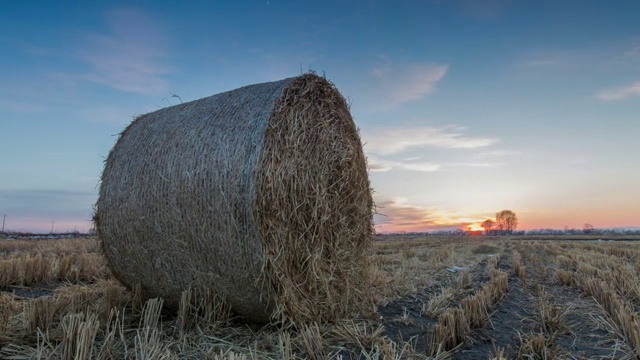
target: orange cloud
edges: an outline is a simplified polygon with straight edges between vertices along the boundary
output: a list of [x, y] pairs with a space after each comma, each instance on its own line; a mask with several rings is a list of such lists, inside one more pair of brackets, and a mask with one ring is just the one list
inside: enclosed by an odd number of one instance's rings
[[485, 217], [479, 216], [466, 216], [436, 209], [428, 209], [418, 206], [407, 204], [405, 199], [399, 198], [395, 199], [384, 199], [376, 202], [378, 214], [374, 218], [376, 225], [376, 230], [381, 233], [398, 232], [420, 232], [442, 230], [466, 229], [470, 225], [479, 221]]

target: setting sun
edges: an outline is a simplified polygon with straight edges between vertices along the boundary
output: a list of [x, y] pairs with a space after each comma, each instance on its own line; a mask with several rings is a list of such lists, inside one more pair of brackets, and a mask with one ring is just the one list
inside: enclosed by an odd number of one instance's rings
[[479, 225], [481, 224], [475, 223], [477, 224], [472, 224], [467, 227], [467, 230], [473, 232], [479, 232], [484, 231], [484, 228]]

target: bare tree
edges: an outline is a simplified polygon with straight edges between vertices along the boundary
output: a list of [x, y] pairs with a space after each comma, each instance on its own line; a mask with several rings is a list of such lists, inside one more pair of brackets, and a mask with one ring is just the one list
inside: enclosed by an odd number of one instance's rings
[[485, 234], [489, 234], [494, 227], [495, 227], [495, 223], [493, 220], [489, 219], [488, 219], [483, 222], [482, 221], [481, 227], [484, 228], [485, 232]]
[[516, 215], [513, 211], [509, 210], [502, 210], [496, 214], [496, 229], [504, 231], [510, 233], [517, 228], [518, 224], [518, 220]]
[[590, 223], [585, 223], [583, 227], [583, 231], [585, 234], [589, 234], [593, 232], [594, 228], [593, 225], [589, 224]]

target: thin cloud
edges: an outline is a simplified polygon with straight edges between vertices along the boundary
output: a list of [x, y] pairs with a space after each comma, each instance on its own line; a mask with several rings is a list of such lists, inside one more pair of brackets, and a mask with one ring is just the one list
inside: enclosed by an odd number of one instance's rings
[[458, 163], [451, 163], [450, 166], [455, 167], [467, 167], [486, 168], [496, 167], [502, 164], [497, 163], [477, 162], [460, 162]]
[[407, 128], [379, 129], [374, 132], [365, 132], [362, 136], [366, 143], [365, 149], [369, 152], [376, 154], [381, 154], [385, 155], [399, 153], [408, 150], [423, 147], [433, 147], [455, 149], [468, 149], [483, 148], [494, 144], [498, 141], [492, 138], [484, 137], [469, 136], [462, 133], [464, 128], [453, 126], [447, 126], [443, 127], [429, 127]]
[[165, 35], [160, 31], [158, 26], [148, 14], [133, 9], [122, 9], [107, 13], [107, 21], [108, 31], [101, 34], [92, 34], [87, 36], [89, 43], [80, 53], [80, 59], [87, 63], [90, 69], [88, 73], [80, 75], [80, 79], [108, 86], [121, 91], [144, 94], [157, 94], [166, 93], [168, 89], [168, 82], [164, 76], [170, 72], [165, 63], [166, 56], [164, 42]]
[[636, 62], [640, 61], [640, 46], [636, 46], [636, 47], [630, 49], [626, 51], [620, 56], [619, 60], [625, 62]]
[[599, 99], [605, 101], [613, 101], [622, 100], [634, 96], [640, 96], [640, 81], [629, 85], [611, 88], [603, 90], [594, 96]]
[[[469, 157], [476, 158], [476, 155], [465, 153], [465, 160], [456, 162], [440, 163], [429, 161], [424, 161], [419, 152], [422, 148], [431, 147], [450, 149], [472, 149], [483, 148], [494, 144], [497, 140], [489, 138], [468, 136], [463, 133], [467, 128], [454, 126], [437, 127], [379, 129], [375, 131], [362, 133], [366, 144], [365, 149], [368, 156], [369, 169], [373, 172], [385, 172], [393, 169], [426, 172], [455, 170], [462, 167], [483, 168], [493, 167], [501, 165], [492, 159], [487, 160], [482, 157], [468, 161]], [[409, 156], [399, 157], [398, 155], [411, 151]], [[502, 153], [496, 153], [493, 158], [497, 158]]]
[[376, 225], [386, 225], [385, 227], [396, 229], [404, 229], [425, 228], [435, 224], [429, 211], [423, 208], [406, 204], [406, 200], [401, 198], [378, 201], [376, 203], [378, 214], [375, 218]]
[[410, 170], [414, 171], [427, 172], [432, 172], [440, 170], [440, 165], [434, 163], [428, 162], [423, 162], [411, 160], [402, 162], [383, 159], [374, 155], [369, 155], [368, 160], [369, 170], [372, 172], [385, 172], [394, 169]]
[[424, 98], [427, 95], [435, 91], [437, 83], [444, 77], [448, 70], [448, 65], [428, 64], [412, 64], [401, 66], [392, 64], [389, 62], [372, 69], [372, 75], [377, 79], [378, 85], [385, 92], [384, 97], [389, 106], [394, 106]]
[[423, 172], [430, 172], [454, 170], [458, 168], [491, 168], [500, 166], [502, 163], [474, 162], [457, 162], [441, 164], [430, 162], [426, 162], [413, 159], [410, 160], [396, 161], [386, 159], [373, 155], [369, 155], [368, 160], [369, 170], [372, 172], [386, 172], [394, 169], [399, 170], [403, 170]]
[[475, 154], [475, 158], [481, 159], [486, 158], [502, 158], [517, 154], [518, 154], [518, 152], [510, 150], [487, 150], [489, 151], [485, 151]]
[[393, 165], [391, 162], [387, 161], [372, 155], [368, 155], [370, 156], [367, 156], [367, 161], [368, 167], [370, 172], [385, 172], [390, 170], [393, 169]]
[[471, 224], [481, 221], [487, 217], [473, 214], [459, 214], [448, 211], [435, 209], [431, 209], [409, 204], [405, 198], [398, 197], [393, 199], [386, 198], [380, 199], [376, 199], [377, 210], [378, 214], [374, 217], [375, 225], [379, 232], [424, 231], [466, 229]]

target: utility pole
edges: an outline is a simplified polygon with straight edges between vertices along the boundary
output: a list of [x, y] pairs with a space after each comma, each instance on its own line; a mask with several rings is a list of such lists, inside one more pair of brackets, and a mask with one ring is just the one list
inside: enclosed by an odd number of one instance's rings
[[54, 222], [52, 219], [51, 229], [50, 233], [53, 234]]
[[3, 219], [2, 228], [2, 232], [4, 232], [5, 225], [6, 215], [7, 214], [3, 214]]

